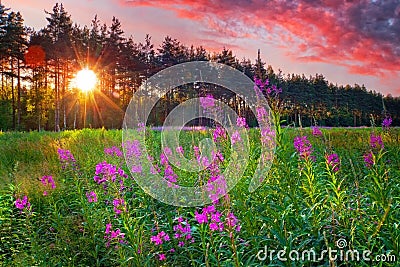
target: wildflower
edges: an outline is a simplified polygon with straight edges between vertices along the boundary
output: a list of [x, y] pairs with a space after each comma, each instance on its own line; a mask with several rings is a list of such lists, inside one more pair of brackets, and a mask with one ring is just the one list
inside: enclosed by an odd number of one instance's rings
[[162, 244], [162, 240], [157, 234], [156, 236], [152, 236], [150, 239], [152, 243], [153, 241], [156, 245], [160, 245]]
[[159, 254], [159, 261], [163, 261], [167, 259], [166, 258], [165, 254]]
[[126, 141], [123, 145], [124, 149], [125, 147], [126, 157], [129, 159], [140, 159], [140, 158], [142, 154], [140, 147], [140, 143], [139, 140], [134, 140], [132, 141]]
[[227, 186], [226, 181], [222, 175], [216, 175], [212, 175], [208, 181], [207, 184], [207, 190], [209, 193], [209, 198], [215, 203], [217, 202], [219, 198], [227, 194]]
[[176, 149], [176, 152], [179, 154], [183, 155], [184, 153], [183, 147], [182, 146], [178, 146]]
[[215, 106], [215, 100], [213, 96], [214, 95], [208, 94], [207, 93], [206, 97], [201, 97], [200, 100], [200, 104], [203, 108], [204, 109], [206, 110]]
[[168, 158], [166, 154], [165, 153], [161, 153], [160, 158], [160, 163], [163, 165], [167, 165], [168, 163]]
[[216, 212], [216, 209], [214, 205], [209, 205], [211, 206], [204, 207], [202, 211], [204, 212], [202, 213], [209, 214]]
[[370, 146], [375, 149], [383, 149], [384, 147], [384, 146], [381, 136], [377, 136], [372, 133], [371, 132], [370, 139]]
[[263, 89], [269, 85], [269, 80], [267, 79], [266, 78], [265, 82], [261, 81], [263, 80], [256, 77], [254, 77], [254, 81], [255, 83], [259, 88]]
[[271, 88], [267, 88], [270, 89], [266, 92], [269, 94], [273, 92], [274, 92], [276, 97], [278, 95], [282, 92], [282, 88], [278, 88], [276, 85], [272, 85]]
[[161, 171], [158, 166], [156, 167], [155, 168], [152, 164], [150, 167], [150, 173], [154, 175], [160, 173]]
[[94, 180], [96, 183], [101, 184], [107, 181], [115, 182], [118, 176], [122, 178], [126, 178], [128, 177], [125, 173], [121, 168], [118, 168], [114, 165], [110, 164], [105, 161], [96, 165], [96, 169], [95, 173]]
[[142, 166], [140, 165], [133, 165], [131, 169], [132, 173], [141, 173], [142, 171]]
[[28, 202], [28, 198], [25, 194], [22, 199], [18, 198], [17, 200], [16, 198], [15, 204], [16, 208], [17, 208], [22, 211], [22, 210], [26, 208], [28, 210], [29, 210], [31, 205], [29, 201]]
[[201, 213], [197, 213], [199, 212], [195, 211], [195, 218], [199, 224], [207, 223], [208, 221], [207, 213], [204, 212], [204, 211]]
[[193, 150], [197, 160], [198, 158], [199, 160], [200, 154], [200, 148], [197, 146], [193, 146]]
[[163, 239], [165, 241], [170, 241], [169, 235], [167, 234], [163, 231], [161, 231], [161, 232], [154, 236], [151, 236], [150, 240], [157, 245], [161, 245], [163, 243]]
[[111, 224], [106, 224], [106, 228], [105, 233], [108, 234], [111, 232], [112, 226]]
[[127, 211], [126, 210], [125, 202], [123, 198], [119, 199], [114, 199], [113, 202], [113, 207], [114, 205], [113, 209], [116, 214], [117, 215], [121, 214], [123, 211]]
[[224, 157], [222, 153], [219, 151], [216, 152], [212, 151], [212, 160], [214, 161], [218, 160], [216, 161], [222, 162], [224, 161]]
[[[123, 244], [124, 243], [125, 234], [121, 232], [121, 230], [120, 229], [112, 230], [112, 225], [110, 224], [106, 224], [106, 227], [104, 239], [108, 242], [106, 242], [106, 247], [109, 247], [111, 242], [115, 242]], [[118, 248], [118, 246], [115, 247]]]
[[52, 176], [43, 176], [41, 179], [41, 183], [45, 186], [50, 185], [52, 189], [55, 189], [56, 187], [55, 183]]
[[383, 120], [382, 125], [384, 129], [388, 129], [391, 125], [392, 123], [392, 119], [391, 117], [387, 117]]
[[256, 110], [257, 116], [257, 120], [262, 121], [266, 121], [267, 119], [268, 114], [267, 113], [266, 109], [263, 107], [257, 107]]
[[238, 142], [242, 141], [242, 137], [241, 139], [240, 135], [238, 131], [236, 131], [232, 134], [231, 138], [231, 142], [233, 146], [236, 142]]
[[123, 157], [123, 153], [118, 147], [114, 146], [113, 147], [107, 148], [104, 149], [104, 152], [106, 155], [119, 157]]
[[312, 151], [312, 146], [310, 142], [307, 138], [307, 136], [298, 136], [294, 138], [294, 146], [297, 151], [300, 155], [301, 158], [305, 159], [309, 159], [313, 150]]
[[74, 170], [78, 169], [77, 168], [76, 161], [72, 153], [68, 150], [60, 149], [60, 147], [57, 151], [59, 156], [60, 163], [63, 170], [67, 168], [67, 167], [71, 167]]
[[226, 133], [224, 129], [225, 128], [223, 128], [219, 126], [216, 126], [218, 127], [214, 130], [213, 134], [213, 138], [214, 142], [217, 142], [217, 140], [219, 137], [224, 138], [226, 138]]
[[312, 127], [312, 132], [313, 136], [317, 136], [318, 137], [323, 135], [321, 131], [318, 127], [314, 126], [316, 127]]
[[261, 141], [264, 146], [271, 145], [275, 144], [275, 131], [271, 129], [271, 127], [267, 126], [269, 127], [263, 127], [261, 130]]
[[[185, 243], [184, 240], [192, 239], [192, 233], [190, 224], [185, 220], [185, 222], [182, 217], [178, 218], [178, 224], [176, 225], [174, 225], [173, 230], [175, 231], [174, 238], [177, 239], [183, 239], [183, 240], [179, 240], [178, 245], [178, 246], [182, 247]], [[207, 215], [206, 218], [207, 220]]]
[[172, 151], [169, 147], [165, 147], [163, 150], [163, 151], [165, 154], [166, 155], [172, 155]]
[[211, 231], [214, 231], [218, 230], [218, 226], [217, 223], [213, 222], [211, 223], [210, 223], [209, 227]]
[[86, 195], [89, 203], [96, 202], [97, 202], [97, 196], [95, 192], [93, 191], [89, 192], [87, 192]]
[[171, 187], [176, 186], [174, 187], [178, 186], [174, 184], [178, 181], [177, 180], [178, 176], [177, 175], [172, 168], [168, 163], [166, 163], [164, 173], [164, 178], [167, 182], [168, 187]]
[[211, 222], [209, 225], [210, 230], [213, 231], [223, 231], [224, 227], [224, 224], [222, 223]]
[[340, 164], [340, 160], [338, 154], [334, 153], [333, 154], [327, 155], [326, 158], [327, 164], [332, 167], [333, 172], [337, 172], [339, 170]]
[[237, 120], [236, 124], [237, 124], [238, 127], [247, 127], [246, 118], [242, 117], [238, 117]]
[[365, 165], [367, 168], [371, 168], [375, 163], [375, 158], [372, 152], [371, 151], [363, 155]]
[[217, 211], [211, 215], [211, 221], [216, 222], [221, 222], [220, 216], [221, 218], [221, 213], [220, 213]]

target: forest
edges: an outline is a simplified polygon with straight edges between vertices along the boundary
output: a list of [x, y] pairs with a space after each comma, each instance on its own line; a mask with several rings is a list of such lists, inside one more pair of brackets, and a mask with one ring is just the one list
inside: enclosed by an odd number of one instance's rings
[[[179, 63], [194, 61], [213, 61], [228, 65], [241, 71], [252, 79], [258, 78], [283, 90], [279, 95], [275, 95], [274, 100], [278, 105], [286, 125], [298, 127], [314, 125], [332, 127], [380, 125], [384, 119], [390, 117], [394, 126], [400, 126], [400, 97], [385, 96], [362, 85], [339, 85], [331, 83], [321, 74], [307, 77], [303, 74], [285, 74], [280, 70], [275, 69], [261, 59], [260, 50], [255, 52], [255, 60], [237, 58], [232, 50], [225, 47], [219, 52], [209, 52], [202, 46], [187, 46], [170, 36], [166, 36], [159, 47], [155, 47], [149, 33], [142, 42], [126, 36], [119, 19], [114, 17], [109, 25], [99, 20], [95, 14], [90, 26], [83, 26], [76, 24], [62, 4], [56, 4], [52, 10], [44, 13], [48, 23], [44, 28], [37, 30], [25, 25], [22, 14], [0, 4], [0, 65], [1, 79], [0, 102], [0, 131], [21, 131], [42, 130], [57, 131], [71, 129], [94, 128], [121, 129], [124, 113], [132, 96], [146, 79], [161, 70]], [[209, 85], [186, 85], [172, 90], [161, 99], [153, 111], [157, 116], [152, 117], [151, 125], [162, 125], [165, 115], [177, 105], [194, 95], [201, 96], [211, 93], [214, 97], [232, 105], [241, 114], [245, 114], [250, 126], [254, 126], [245, 102], [225, 89]], [[96, 73], [98, 80], [96, 90], [89, 94], [77, 89], [73, 82], [76, 72], [84, 68], [90, 68]]]

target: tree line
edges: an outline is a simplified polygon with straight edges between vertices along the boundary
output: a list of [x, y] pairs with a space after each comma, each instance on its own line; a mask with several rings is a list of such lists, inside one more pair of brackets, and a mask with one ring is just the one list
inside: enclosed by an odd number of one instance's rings
[[[281, 70], [276, 71], [260, 59], [260, 50], [254, 62], [246, 58], [238, 59], [231, 50], [224, 48], [220, 52], [211, 53], [201, 46], [187, 46], [167, 35], [161, 45], [156, 48], [147, 34], [143, 42], [136, 42], [132, 36], [126, 37], [119, 19], [114, 16], [110, 25], [102, 23], [95, 15], [90, 26], [81, 26], [74, 23], [62, 4], [56, 4], [50, 12], [45, 13], [48, 24], [38, 31], [25, 26], [22, 15], [0, 4], [0, 67], [1, 79], [0, 102], [0, 130], [50, 130], [77, 129], [89, 127], [121, 128], [124, 113], [132, 96], [145, 80], [162, 69], [184, 62], [209, 60], [229, 65], [241, 71], [251, 78], [257, 77], [281, 88], [283, 92], [278, 96], [282, 115], [288, 125], [301, 126], [317, 125], [326, 126], [357, 126], [370, 125], [372, 119], [377, 125], [387, 116], [391, 116], [395, 125], [400, 125], [400, 97], [385, 96], [357, 84], [344, 86], [330, 83], [321, 73], [308, 77], [296, 74], [283, 74]], [[186, 85], [174, 89], [161, 98], [152, 112], [151, 123], [155, 125], [161, 124], [170, 110], [183, 101], [192, 97], [212, 93], [215, 97], [225, 101], [240, 113], [250, 117], [245, 101], [234, 94], [217, 86], [207, 85]], [[73, 86], [73, 78], [77, 71], [87, 67], [94, 70], [99, 80], [97, 88], [92, 94], [85, 94]]]

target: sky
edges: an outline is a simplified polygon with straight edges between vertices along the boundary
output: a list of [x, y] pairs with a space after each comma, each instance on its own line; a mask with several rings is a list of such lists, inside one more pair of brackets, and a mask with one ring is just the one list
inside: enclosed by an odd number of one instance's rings
[[239, 60], [245, 57], [254, 61], [257, 56], [257, 50], [261, 49], [261, 58], [276, 71], [280, 69], [285, 74], [292, 73], [310, 75], [323, 74], [328, 81], [340, 85], [364, 84], [368, 90], [374, 90], [386, 95], [400, 96], [400, 0], [241, 0], [199, 0], [195, 1], [183, 0], [68, 0], [61, 1], [42, 0], [1, 0], [2, 4], [14, 11], [20, 11], [27, 25], [38, 30], [47, 25], [45, 10], [50, 12], [56, 2], [62, 3], [74, 22], [82, 26], [89, 25], [96, 14], [101, 21], [110, 25], [113, 15], [120, 20], [126, 37], [133, 36], [136, 42], [142, 42], [146, 34], [150, 34], [157, 47], [167, 35], [177, 39], [186, 45], [202, 45], [210, 51], [220, 51], [225, 47], [232, 50]]

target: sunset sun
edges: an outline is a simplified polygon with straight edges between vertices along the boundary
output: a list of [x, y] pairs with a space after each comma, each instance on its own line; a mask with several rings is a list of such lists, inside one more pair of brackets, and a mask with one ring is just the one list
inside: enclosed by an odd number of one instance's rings
[[97, 82], [97, 77], [95, 73], [92, 70], [88, 69], [81, 69], [77, 74], [75, 80], [76, 85], [81, 91], [86, 92], [92, 91], [94, 89]]

